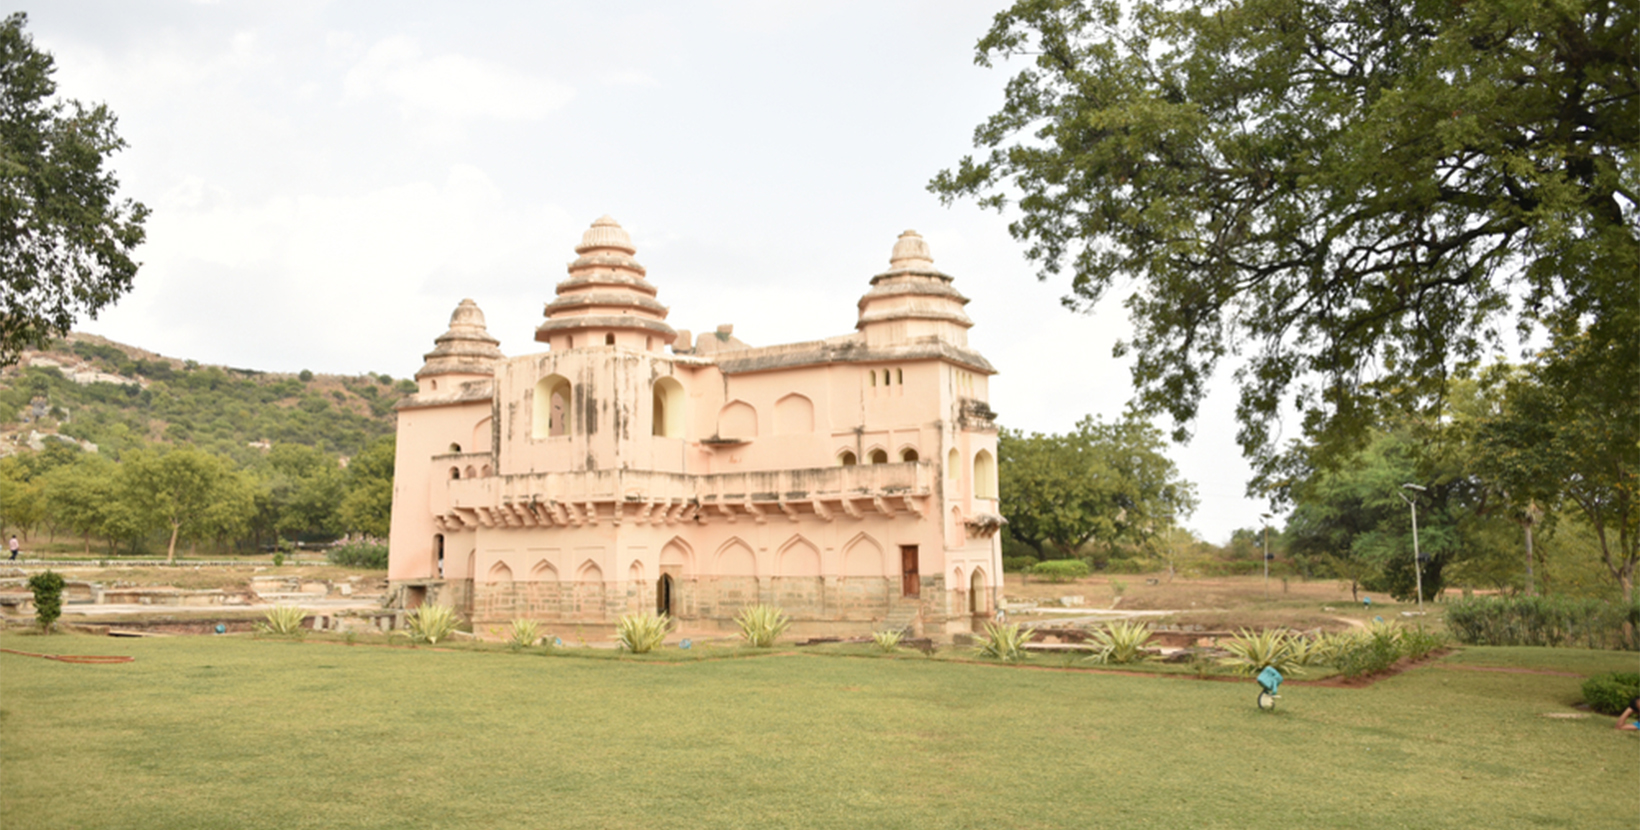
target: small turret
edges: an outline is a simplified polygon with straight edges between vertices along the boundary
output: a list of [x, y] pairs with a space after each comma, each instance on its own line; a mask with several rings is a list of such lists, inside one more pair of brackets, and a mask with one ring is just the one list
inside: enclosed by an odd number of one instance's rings
[[451, 374], [493, 375], [494, 365], [504, 357], [498, 347], [499, 341], [488, 334], [484, 315], [473, 299], [463, 299], [452, 313], [449, 329], [435, 340], [435, 348], [424, 355], [425, 365], [415, 374], [418, 380], [426, 377]]
[[584, 347], [619, 342], [651, 349], [674, 342], [677, 332], [664, 321], [669, 310], [655, 299], [656, 289], [644, 279], [645, 269], [634, 259], [635, 249], [629, 235], [610, 215], [594, 221], [575, 250], [579, 257], [568, 265], [569, 278], [557, 284], [556, 298], [545, 306], [546, 321], [536, 328], [535, 340], [560, 348]]
[[869, 346], [883, 346], [919, 340], [934, 339], [965, 347], [967, 343], [967, 330], [974, 324], [962, 308], [970, 301], [951, 286], [952, 277], [936, 269], [927, 243], [915, 230], [908, 230], [900, 235], [891, 253], [890, 269], [871, 278], [871, 289], [858, 301], [859, 315], [856, 328], [863, 332]]

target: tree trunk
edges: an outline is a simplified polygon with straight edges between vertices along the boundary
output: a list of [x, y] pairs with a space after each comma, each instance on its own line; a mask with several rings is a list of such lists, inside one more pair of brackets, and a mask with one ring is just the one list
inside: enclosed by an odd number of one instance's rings
[[1526, 557], [1526, 596], [1535, 596], [1533, 563], [1534, 557], [1534, 543], [1532, 522], [1528, 519], [1523, 525]]
[[172, 521], [172, 532], [169, 540], [167, 564], [174, 564], [174, 559], [176, 544], [180, 526], [180, 522]]

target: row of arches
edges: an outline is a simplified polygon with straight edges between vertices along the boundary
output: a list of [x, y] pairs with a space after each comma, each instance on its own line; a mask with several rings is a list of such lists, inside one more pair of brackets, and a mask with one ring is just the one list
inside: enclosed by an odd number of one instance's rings
[[[872, 465], [890, 463], [890, 457], [886, 449], [875, 448], [866, 452], [866, 459], [864, 463]], [[903, 463], [913, 463], [920, 460], [920, 455], [914, 447], [902, 447], [898, 454], [896, 460]], [[862, 462], [853, 450], [845, 450], [838, 454], [837, 459], [839, 466], [855, 466]]]
[[[657, 564], [660, 572], [672, 572], [684, 577], [708, 576], [765, 577], [823, 577], [821, 549], [813, 542], [798, 533], [785, 541], [770, 558], [768, 567], [761, 567], [751, 545], [739, 537], [731, 537], [705, 556], [701, 556], [680, 536], [663, 545]], [[498, 560], [488, 567], [483, 582], [506, 582], [514, 580], [600, 582], [619, 575], [605, 573], [602, 555], [578, 557], [580, 561], [566, 566], [572, 570], [563, 574], [553, 560], [559, 558], [558, 552], [537, 552], [528, 557], [534, 560], [524, 574], [517, 574], [506, 560]], [[837, 575], [847, 577], [884, 577], [897, 573], [885, 556], [885, 547], [869, 534], [861, 533], [842, 547]], [[641, 582], [649, 577], [643, 558], [633, 557], [620, 576]]]
[[[562, 375], [552, 374], [539, 379], [534, 387], [532, 437], [537, 440], [572, 435], [575, 431], [574, 406], [575, 388], [571, 381]], [[660, 377], [651, 385], [651, 434], [658, 437], [681, 438], [686, 435], [686, 396], [682, 384], [673, 377]], [[815, 409], [811, 399], [799, 393], [791, 393], [777, 400], [774, 406], [773, 428], [775, 434], [807, 434], [815, 431]], [[736, 398], [719, 409], [715, 435], [728, 438], [755, 438], [759, 433], [759, 417], [755, 406]]]

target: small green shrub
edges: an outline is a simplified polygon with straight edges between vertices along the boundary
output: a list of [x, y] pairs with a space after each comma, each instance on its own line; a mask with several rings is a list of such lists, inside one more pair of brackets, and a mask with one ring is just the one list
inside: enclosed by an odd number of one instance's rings
[[539, 624], [536, 620], [522, 618], [518, 618], [511, 621], [508, 635], [508, 644], [515, 649], [527, 648], [536, 644], [541, 638]]
[[432, 604], [424, 604], [409, 613], [406, 618], [407, 631], [401, 633], [415, 641], [433, 644], [448, 638], [457, 630], [460, 620], [454, 608], [446, 605]]
[[903, 630], [890, 630], [888, 631], [876, 631], [872, 633], [872, 639], [877, 648], [886, 653], [894, 652], [903, 638]]
[[1024, 647], [1030, 639], [1030, 630], [1021, 628], [1020, 624], [1001, 624], [989, 621], [984, 625], [985, 630], [974, 649], [979, 655], [998, 659], [1004, 662], [1015, 662], [1029, 656]]
[[1414, 660], [1422, 660], [1431, 653], [1445, 647], [1447, 643], [1445, 636], [1439, 632], [1431, 631], [1420, 624], [1413, 628], [1402, 632], [1401, 641], [1401, 650], [1404, 655]]
[[1613, 672], [1594, 676], [1585, 681], [1582, 686], [1583, 699], [1593, 710], [1603, 714], [1615, 716], [1621, 714], [1631, 701], [1640, 696], [1640, 673]]
[[790, 627], [790, 619], [778, 607], [764, 604], [756, 604], [744, 608], [734, 620], [748, 645], [759, 648], [768, 648]]
[[1232, 656], [1221, 659], [1221, 664], [1232, 667], [1238, 674], [1256, 675], [1266, 667], [1273, 667], [1284, 675], [1302, 674], [1302, 668], [1291, 644], [1294, 637], [1284, 632], [1274, 629], [1255, 632], [1247, 629], [1241, 629], [1235, 638], [1223, 646]]
[[329, 549], [327, 559], [333, 564], [340, 566], [384, 570], [388, 567], [388, 549], [387, 545], [360, 541], [336, 546]]
[[1127, 587], [1127, 583], [1119, 579], [1111, 579], [1109, 583], [1115, 597], [1119, 597], [1123, 596]]
[[51, 632], [54, 628], [55, 622], [61, 615], [64, 581], [61, 575], [49, 569], [29, 577], [27, 584], [33, 595], [37, 624], [42, 631]]
[[1145, 623], [1126, 621], [1107, 623], [1103, 628], [1092, 633], [1093, 640], [1098, 644], [1099, 648], [1089, 659], [1103, 663], [1124, 664], [1142, 661], [1148, 656], [1142, 649], [1152, 636], [1151, 628]]
[[659, 616], [651, 614], [629, 614], [619, 618], [617, 626], [617, 639], [622, 649], [637, 654], [648, 653], [661, 646], [672, 625], [671, 618], [663, 615]]
[[1028, 571], [1039, 562], [1038, 557], [1026, 555], [1024, 556], [1006, 556], [1002, 558], [1004, 572], [1015, 573], [1019, 573]]
[[298, 606], [279, 603], [265, 613], [263, 622], [257, 624], [257, 631], [266, 634], [301, 637], [304, 633], [303, 623], [308, 613]]
[[1088, 576], [1090, 572], [1088, 564], [1081, 560], [1067, 559], [1069, 560], [1051, 560], [1038, 563], [1031, 567], [1030, 573], [1056, 583], [1070, 581]]

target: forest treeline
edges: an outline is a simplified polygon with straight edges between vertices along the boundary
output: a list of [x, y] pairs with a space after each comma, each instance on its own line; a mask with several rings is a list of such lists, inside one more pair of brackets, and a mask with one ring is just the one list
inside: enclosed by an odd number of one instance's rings
[[178, 545], [251, 552], [285, 541], [322, 541], [351, 533], [386, 538], [390, 513], [393, 460], [394, 403], [414, 390], [414, 382], [373, 374], [358, 376], [279, 375], [140, 356], [135, 349], [81, 339], [56, 342], [46, 356], [62, 365], [83, 365], [141, 383], [77, 383], [53, 366], [32, 366], [11, 370], [0, 384], [0, 423], [21, 442], [33, 435], [42, 449], [24, 448], [0, 460], [0, 524], [32, 541], [70, 537], [110, 555], [175, 550]]

